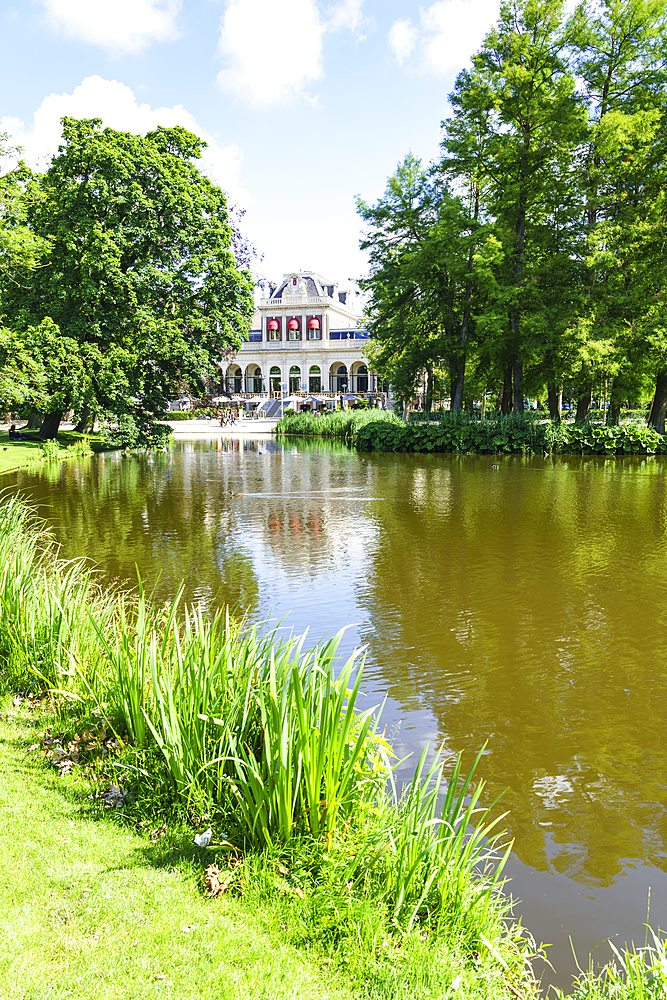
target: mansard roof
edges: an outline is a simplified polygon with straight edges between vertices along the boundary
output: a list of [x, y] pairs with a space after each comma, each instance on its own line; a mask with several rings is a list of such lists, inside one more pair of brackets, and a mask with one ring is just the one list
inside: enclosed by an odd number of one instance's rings
[[309, 271], [302, 272], [291, 272], [283, 275], [281, 282], [277, 285], [275, 289], [271, 289], [270, 298], [281, 298], [291, 279], [295, 274], [305, 283], [305, 292], [307, 296], [319, 296], [328, 297], [338, 300], [336, 293], [338, 283], [326, 279], [315, 272]]

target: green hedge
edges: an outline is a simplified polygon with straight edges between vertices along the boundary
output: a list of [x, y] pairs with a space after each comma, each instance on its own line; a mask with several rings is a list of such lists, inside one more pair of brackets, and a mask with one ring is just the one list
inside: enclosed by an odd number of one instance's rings
[[180, 421], [215, 417], [215, 410], [211, 408], [207, 409], [201, 409], [190, 411], [170, 411], [166, 413], [164, 419], [171, 421]]
[[625, 424], [611, 427], [589, 424], [580, 427], [536, 421], [528, 416], [494, 416], [481, 420], [462, 414], [445, 413], [436, 421], [405, 424], [393, 414], [372, 411], [368, 414], [354, 413], [338, 413], [328, 416], [299, 415], [279, 422], [277, 432], [284, 434], [317, 434], [329, 437], [337, 437], [363, 451], [423, 452], [501, 454], [544, 454], [548, 453], [620, 455], [627, 454], [667, 454], [667, 438], [645, 425]]

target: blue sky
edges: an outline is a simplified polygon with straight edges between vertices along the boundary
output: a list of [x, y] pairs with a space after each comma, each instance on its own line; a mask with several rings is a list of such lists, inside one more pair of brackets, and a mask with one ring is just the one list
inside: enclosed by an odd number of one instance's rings
[[60, 116], [99, 117], [114, 128], [143, 133], [159, 124], [183, 124], [209, 142], [204, 168], [246, 211], [244, 230], [265, 257], [255, 268], [262, 277], [275, 278], [292, 269], [313, 269], [342, 284], [365, 273], [366, 261], [358, 249], [360, 226], [353, 201], [356, 193], [371, 201], [382, 195], [386, 179], [409, 149], [428, 162], [437, 155], [441, 123], [454, 80], [497, 17], [498, 0], [435, 0], [422, 5], [408, 0], [336, 0], [328, 5], [314, 0], [34, 0], [30, 3], [4, 0], [0, 7], [4, 57], [0, 65], [0, 128], [24, 147], [25, 159], [42, 168], [58, 145]]

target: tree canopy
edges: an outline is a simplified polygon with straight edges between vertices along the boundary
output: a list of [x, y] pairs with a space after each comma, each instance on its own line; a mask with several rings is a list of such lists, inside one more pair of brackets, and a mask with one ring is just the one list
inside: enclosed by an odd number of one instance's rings
[[62, 144], [45, 173], [34, 178], [22, 165], [3, 180], [21, 206], [20, 224], [35, 242], [35, 259], [27, 261], [19, 278], [0, 272], [1, 305], [7, 331], [0, 343], [6, 361], [29, 374], [35, 405], [45, 412], [42, 434], [54, 436], [64, 411], [88, 409], [107, 414], [145, 434], [164, 409], [175, 384], [184, 380], [195, 386], [215, 373], [215, 361], [239, 346], [248, 329], [253, 309], [252, 276], [235, 261], [232, 229], [225, 194], [196, 168], [204, 143], [181, 127], [159, 128], [143, 137], [102, 127], [101, 120], [63, 119]]
[[[372, 207], [359, 199], [359, 211], [368, 228], [362, 243], [370, 252], [368, 320], [374, 335], [373, 357], [380, 373], [391, 378], [408, 356], [420, 363], [419, 377], [438, 371], [448, 387], [453, 409], [460, 409], [466, 396], [494, 391], [503, 412], [523, 410], [525, 394], [545, 397], [553, 418], [559, 419], [563, 392], [577, 400], [577, 419], [586, 419], [594, 386], [610, 398], [609, 419], [617, 419], [622, 399], [633, 401], [654, 392], [651, 423], [663, 432], [667, 402], [667, 347], [665, 321], [666, 258], [665, 145], [667, 138], [667, 20], [664, 0], [602, 0], [594, 5], [583, 3], [567, 18], [561, 0], [504, 0], [498, 22], [458, 79], [450, 97], [451, 115], [444, 121], [440, 160], [425, 169], [409, 156], [391, 177], [385, 195]], [[409, 236], [397, 239], [398, 219]]]

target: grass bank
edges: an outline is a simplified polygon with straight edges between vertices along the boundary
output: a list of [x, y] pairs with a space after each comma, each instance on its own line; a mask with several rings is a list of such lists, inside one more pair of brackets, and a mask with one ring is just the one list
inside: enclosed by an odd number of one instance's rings
[[667, 453], [667, 438], [640, 422], [626, 423], [611, 427], [589, 422], [581, 427], [565, 423], [556, 425], [548, 421], [540, 421], [529, 415], [511, 416], [494, 415], [481, 419], [465, 414], [442, 413], [437, 420], [406, 423], [393, 414], [382, 411], [352, 411], [320, 416], [304, 413], [284, 418], [277, 424], [276, 433], [286, 435], [315, 435], [339, 439], [361, 451], [505, 454], [595, 454], [610, 455]]
[[[33, 743], [34, 753], [64, 775], [85, 774], [100, 813], [107, 807], [134, 829], [177, 831], [197, 871], [191, 890], [208, 870], [209, 908], [221, 897], [241, 900], [280, 929], [286, 945], [300, 949], [354, 996], [430, 998], [455, 990], [457, 996], [505, 998], [510, 988], [528, 997], [534, 993], [529, 964], [533, 942], [513, 920], [499, 891], [504, 845], [489, 814], [478, 806], [483, 786], [456, 761], [439, 757], [429, 769], [421, 759], [413, 782], [402, 795], [392, 784], [391, 750], [378, 729], [378, 714], [357, 710], [363, 664], [356, 655], [334, 673], [338, 639], [309, 651], [300, 639], [282, 639], [230, 623], [222, 614], [206, 620], [195, 608], [152, 608], [141, 591], [135, 596], [100, 589], [85, 563], [62, 563], [24, 502], [8, 498], [0, 508], [0, 660], [4, 687], [23, 696], [47, 694], [51, 714]], [[192, 845], [195, 834], [205, 836], [200, 850]]]
[[89, 798], [91, 784], [76, 772], [62, 775], [41, 765], [29, 748], [52, 722], [48, 713], [26, 700], [15, 706], [6, 698], [0, 721], [0, 990], [5, 1000], [76, 1000], [174, 997], [180, 1000], [289, 1000], [318, 997], [328, 1000], [350, 1000], [351, 990], [337, 982], [329, 967], [288, 942], [277, 915], [250, 898], [226, 895], [212, 903], [200, 892], [201, 854], [182, 831], [172, 829], [153, 843], [124, 824], [103, 817]]
[[0, 432], [0, 474], [47, 460], [59, 460], [93, 452], [97, 452], [109, 449], [109, 445], [105, 443], [100, 435], [89, 435], [71, 431], [59, 431], [56, 440], [58, 454], [56, 457], [56, 447], [49, 442], [39, 442], [34, 435], [38, 432], [22, 432], [27, 440], [19, 442], [10, 442], [8, 431]]

